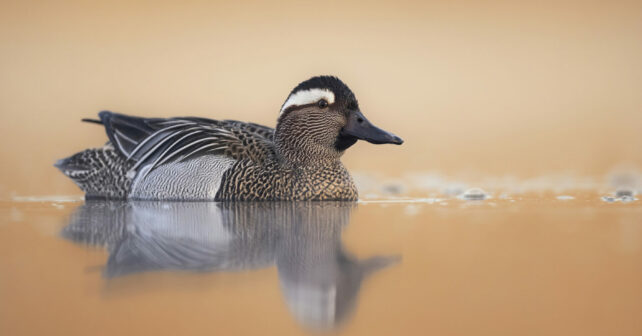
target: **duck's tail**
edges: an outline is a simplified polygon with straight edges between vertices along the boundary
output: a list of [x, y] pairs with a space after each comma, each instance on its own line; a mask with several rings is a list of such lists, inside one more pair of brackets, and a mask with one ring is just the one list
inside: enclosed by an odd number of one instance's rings
[[131, 186], [131, 178], [127, 176], [131, 164], [109, 144], [101, 148], [88, 149], [63, 159], [57, 161], [54, 165], [64, 174], [73, 180], [86, 194], [86, 199], [122, 199], [126, 198]]

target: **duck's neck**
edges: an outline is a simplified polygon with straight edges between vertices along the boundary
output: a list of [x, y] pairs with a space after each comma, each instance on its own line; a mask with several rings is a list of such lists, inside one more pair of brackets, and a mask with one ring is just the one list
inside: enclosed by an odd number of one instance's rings
[[285, 132], [281, 129], [277, 128], [274, 141], [278, 157], [281, 164], [295, 168], [298, 167], [315, 167], [313, 166], [325, 167], [340, 163], [340, 158], [343, 152], [338, 150], [332, 146], [317, 142], [312, 139], [303, 131], [299, 132], [300, 134]]

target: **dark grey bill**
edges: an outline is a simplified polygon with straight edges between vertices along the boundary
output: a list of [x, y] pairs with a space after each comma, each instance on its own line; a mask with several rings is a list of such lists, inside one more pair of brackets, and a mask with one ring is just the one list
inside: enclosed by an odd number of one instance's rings
[[359, 139], [367, 141], [374, 144], [393, 144], [400, 145], [404, 142], [401, 138], [391, 133], [381, 129], [371, 124], [363, 115], [360, 111], [355, 111], [350, 113], [346, 126], [342, 129], [341, 134], [343, 136], [353, 137]]

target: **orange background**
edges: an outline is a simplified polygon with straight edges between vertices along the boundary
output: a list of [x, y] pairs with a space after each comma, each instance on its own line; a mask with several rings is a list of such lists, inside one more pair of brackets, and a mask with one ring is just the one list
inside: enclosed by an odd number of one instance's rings
[[448, 175], [470, 170], [479, 174], [529, 176], [559, 172], [601, 176], [618, 163], [642, 166], [642, 3], [638, 1], [516, 2], [459, 1], [396, 1], [387, 3], [328, 1], [290, 2], [141, 1], [75, 2], [3, 1], [0, 7], [0, 198], [19, 195], [79, 194], [79, 190], [51, 165], [54, 161], [88, 147], [101, 145], [107, 139], [99, 127], [79, 123], [81, 117], [91, 117], [103, 109], [144, 116], [189, 115], [252, 121], [274, 126], [278, 111], [290, 90], [299, 82], [317, 74], [335, 74], [344, 80], [355, 92], [365, 113], [374, 123], [403, 137], [406, 142], [402, 147], [358, 144], [343, 157], [349, 169], [398, 176], [417, 171], [437, 171]]

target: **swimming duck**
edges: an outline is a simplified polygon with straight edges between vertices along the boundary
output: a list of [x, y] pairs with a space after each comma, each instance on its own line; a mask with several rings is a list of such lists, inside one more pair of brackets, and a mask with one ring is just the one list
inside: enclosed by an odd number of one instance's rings
[[86, 121], [104, 125], [109, 141], [104, 147], [86, 150], [56, 162], [55, 166], [74, 181], [86, 194], [86, 199], [191, 200], [239, 201], [298, 200], [357, 200], [358, 193], [350, 174], [340, 161], [342, 154], [359, 139], [375, 144], [403, 144], [402, 139], [371, 124], [361, 112], [355, 95], [341, 80], [332, 76], [317, 76], [302, 82], [291, 91], [281, 108], [275, 129], [257, 124], [230, 120], [216, 120], [192, 117], [162, 118], [144, 118], [103, 111], [98, 114], [100, 120], [82, 119]]

